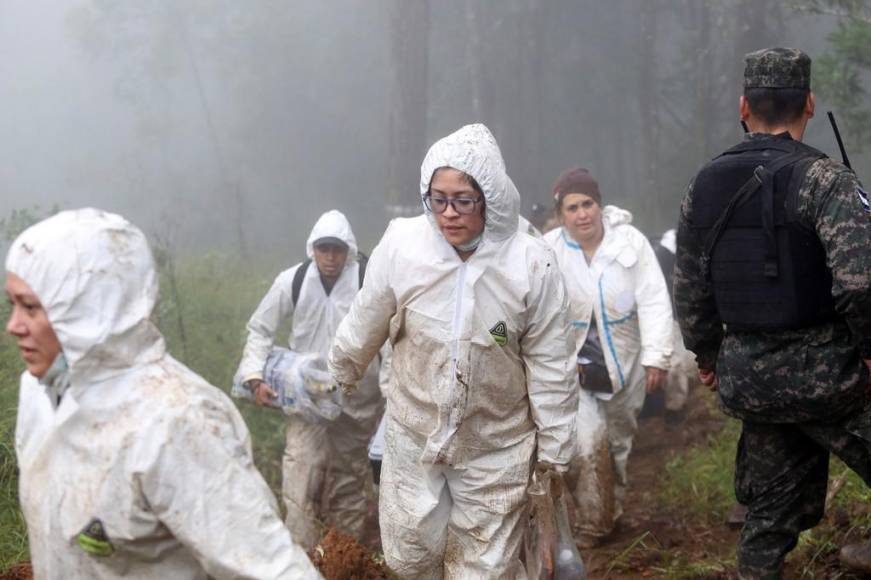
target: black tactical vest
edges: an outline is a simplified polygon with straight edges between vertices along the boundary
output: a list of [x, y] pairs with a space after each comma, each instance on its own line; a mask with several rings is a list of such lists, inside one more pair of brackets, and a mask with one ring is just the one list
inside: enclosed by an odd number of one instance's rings
[[825, 154], [784, 135], [742, 142], [713, 160], [697, 176], [693, 191], [692, 224], [703, 247], [702, 268], [711, 283], [719, 315], [730, 330], [778, 330], [808, 327], [830, 320], [834, 315], [831, 274], [826, 265], [825, 252], [811, 224], [801, 223], [798, 214], [798, 193], [810, 165]]

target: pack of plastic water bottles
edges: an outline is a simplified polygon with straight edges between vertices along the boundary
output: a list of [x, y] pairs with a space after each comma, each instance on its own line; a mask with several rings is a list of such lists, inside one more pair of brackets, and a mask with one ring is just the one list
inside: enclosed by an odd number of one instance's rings
[[[301, 353], [277, 347], [271, 350], [264, 365], [263, 380], [277, 395], [268, 405], [281, 410], [288, 415], [299, 414], [314, 420], [334, 421], [342, 411], [342, 393], [333, 383], [327, 370], [324, 358], [315, 353]], [[236, 376], [231, 392], [231, 396], [254, 403], [254, 394], [240, 382], [241, 377]]]

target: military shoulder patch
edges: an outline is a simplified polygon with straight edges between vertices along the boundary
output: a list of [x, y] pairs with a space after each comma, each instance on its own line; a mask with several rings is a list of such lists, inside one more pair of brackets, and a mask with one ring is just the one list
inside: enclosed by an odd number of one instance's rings
[[507, 331], [507, 327], [504, 321], [500, 321], [493, 326], [489, 331], [491, 335], [497, 344], [504, 347], [507, 343], [508, 338]]
[[77, 537], [79, 547], [85, 552], [92, 555], [100, 557], [108, 557], [114, 553], [114, 548], [107, 535], [101, 521], [97, 518], [93, 518]]
[[868, 192], [861, 187], [857, 187], [857, 194], [859, 198], [863, 208], [866, 213], [871, 213], [871, 201], [869, 201], [869, 196]]

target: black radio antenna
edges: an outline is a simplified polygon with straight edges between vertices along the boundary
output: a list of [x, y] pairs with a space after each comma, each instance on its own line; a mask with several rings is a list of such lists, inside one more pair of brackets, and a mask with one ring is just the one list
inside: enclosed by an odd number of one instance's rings
[[836, 120], [832, 111], [828, 111], [828, 118], [832, 127], [842, 157], [843, 163], [847, 168], [852, 169]]

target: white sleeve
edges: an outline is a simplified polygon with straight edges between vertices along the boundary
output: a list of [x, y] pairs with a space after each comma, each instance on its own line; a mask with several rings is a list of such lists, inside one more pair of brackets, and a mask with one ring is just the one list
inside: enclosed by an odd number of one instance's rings
[[138, 466], [140, 488], [150, 509], [169, 530], [175, 538], [190, 550], [209, 576], [218, 579], [242, 578], [249, 579], [316, 579], [321, 577], [301, 547], [295, 544], [280, 518], [276, 502], [269, 488], [253, 464], [249, 434], [241, 417], [229, 401], [206, 400], [160, 422], [150, 434], [150, 439], [137, 454], [143, 464]]
[[278, 330], [282, 323], [293, 315], [292, 286], [293, 278], [300, 264], [279, 275], [250, 318], [247, 325], [248, 334], [242, 357], [237, 374], [241, 383], [257, 377], [262, 379], [264, 366], [269, 353], [274, 345]]
[[653, 367], [668, 370], [673, 347], [673, 319], [671, 303], [663, 273], [653, 250], [648, 242], [639, 231], [641, 242], [635, 280], [635, 293], [641, 338], [641, 364], [646, 367]]
[[355, 297], [350, 310], [340, 324], [335, 336], [329, 357], [329, 369], [336, 382], [347, 384], [356, 384], [364, 375], [368, 366], [388, 337], [390, 321], [397, 308], [395, 296], [390, 285], [390, 270], [392, 261], [390, 255], [390, 227], [380, 242], [373, 251], [367, 265], [363, 286]]
[[531, 287], [528, 299], [529, 314], [527, 327], [520, 340], [521, 356], [525, 364], [527, 373], [527, 384], [532, 414], [538, 430], [538, 460], [561, 465], [567, 465], [575, 455], [579, 389], [574, 352], [574, 337], [567, 317], [568, 307], [566, 292], [563, 278], [556, 266], [556, 258], [548, 247], [549, 260], [536, 263], [530, 273]]

